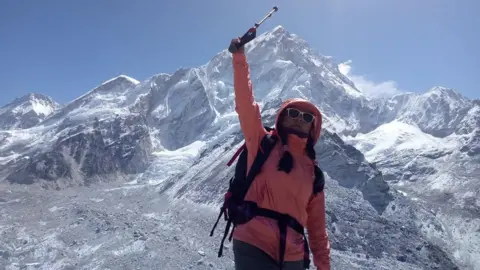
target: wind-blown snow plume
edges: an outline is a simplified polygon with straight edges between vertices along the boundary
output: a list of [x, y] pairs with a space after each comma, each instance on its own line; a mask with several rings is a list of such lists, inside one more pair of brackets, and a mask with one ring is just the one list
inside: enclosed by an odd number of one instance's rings
[[382, 98], [388, 98], [403, 92], [399, 88], [396, 82], [391, 80], [382, 82], [376, 82], [369, 80], [366, 76], [355, 74], [353, 73], [352, 60], [349, 60], [342, 63], [340, 63], [338, 67], [341, 73], [350, 79], [355, 85], [359, 90], [368, 96]]

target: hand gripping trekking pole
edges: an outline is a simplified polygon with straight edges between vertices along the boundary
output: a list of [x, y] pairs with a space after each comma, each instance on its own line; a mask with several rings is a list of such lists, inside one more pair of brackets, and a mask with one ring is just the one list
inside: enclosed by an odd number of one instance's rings
[[241, 37], [239, 42], [233, 43], [229, 46], [229, 52], [232, 53], [236, 52], [237, 50], [252, 40], [256, 37], [256, 29], [267, 19], [272, 16], [274, 12], [278, 11], [278, 7], [275, 6], [260, 22], [256, 23], [255, 23], [254, 27], [251, 28]]

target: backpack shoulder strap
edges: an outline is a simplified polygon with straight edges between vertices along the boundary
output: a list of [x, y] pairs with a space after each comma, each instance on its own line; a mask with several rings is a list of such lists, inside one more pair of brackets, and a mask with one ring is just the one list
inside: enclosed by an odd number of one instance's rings
[[[237, 198], [243, 200], [243, 199], [255, 178], [256, 175], [260, 172], [263, 165], [266, 160], [274, 147], [277, 141], [277, 136], [273, 134], [269, 133], [270, 134], [265, 135], [261, 142], [258, 150], [254, 160], [250, 169], [247, 174], [246, 167], [240, 172], [238, 172], [243, 174], [245, 178], [245, 182], [241, 185], [242, 187], [238, 194], [242, 198]], [[239, 162], [243, 158], [246, 164], [247, 153], [246, 149], [241, 153]]]
[[264, 136], [264, 137], [261, 141], [257, 154], [253, 163], [246, 177], [247, 181], [250, 179], [253, 180], [253, 179], [261, 170], [261, 168], [275, 145], [277, 141], [277, 136], [270, 134], [268, 134]]
[[238, 156], [244, 152], [246, 152], [246, 143], [244, 143], [235, 153], [227, 164], [227, 166], [231, 166]]
[[[227, 164], [227, 166], [231, 166], [233, 163], [237, 158], [240, 154], [243, 154], [247, 152], [246, 146], [246, 142], [244, 142], [237, 150]], [[275, 130], [274, 129], [267, 126], [264, 126], [264, 127], [267, 132], [271, 132]]]
[[323, 172], [317, 164], [316, 163], [314, 168], [315, 172], [315, 178], [313, 186], [313, 193], [314, 195], [323, 191], [324, 190], [325, 182], [324, 174]]

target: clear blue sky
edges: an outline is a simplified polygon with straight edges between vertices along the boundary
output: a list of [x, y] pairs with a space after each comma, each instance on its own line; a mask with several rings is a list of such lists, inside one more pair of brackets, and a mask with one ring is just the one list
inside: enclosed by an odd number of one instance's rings
[[479, 0], [390, 0], [261, 0], [228, 1], [212, 0], [197, 1], [143, 0], [132, 1], [120, 0], [94, 0], [74, 1], [54, 0], [30, 1], [0, 0], [0, 105], [28, 92], [37, 92], [52, 96], [58, 102], [65, 103], [93, 88], [103, 81], [120, 74], [125, 74], [141, 81], [155, 74], [163, 72], [171, 73], [180, 67], [194, 67], [205, 63], [218, 52], [227, 46], [231, 38], [240, 35], [274, 6], [278, 4], [279, 10], [272, 19], [264, 25], [260, 32], [281, 24], [289, 31], [297, 34], [305, 39], [322, 54], [333, 56], [338, 63], [352, 59], [353, 72], [375, 82], [394, 80], [399, 88], [411, 91], [425, 91], [436, 84], [457, 89], [470, 98], [479, 98], [480, 59], [479, 55], [480, 37]]

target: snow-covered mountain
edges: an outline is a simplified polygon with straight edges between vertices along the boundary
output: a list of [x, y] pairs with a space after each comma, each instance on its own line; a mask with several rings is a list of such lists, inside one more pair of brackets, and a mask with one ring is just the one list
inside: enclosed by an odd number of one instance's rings
[[[225, 49], [202, 67], [177, 70], [174, 74], [159, 74], [140, 82], [127, 76], [113, 78], [41, 119], [38, 124], [20, 129], [3, 128], [0, 135], [0, 193], [1, 214], [8, 218], [0, 222], [0, 243], [0, 264], [12, 268], [31, 265], [41, 269], [94, 268], [232, 269], [231, 257], [219, 259], [215, 257], [219, 240], [207, 236], [232, 170], [223, 166], [242, 141], [233, 101], [231, 56]], [[276, 109], [285, 98], [303, 97], [317, 104], [325, 117], [325, 129], [316, 147], [317, 157], [327, 176], [328, 227], [333, 247], [333, 269], [473, 269], [480, 266], [476, 256], [479, 249], [478, 214], [480, 115], [479, 102], [469, 100], [450, 89], [436, 87], [423, 94], [404, 93], [388, 99], [373, 99], [364, 95], [340, 70], [331, 57], [319, 55], [302, 39], [279, 26], [257, 38], [246, 47], [256, 98], [260, 103], [265, 124], [272, 125]], [[437, 196], [447, 188], [451, 195], [447, 204]], [[55, 189], [41, 190], [38, 186]], [[444, 184], [448, 178], [453, 185]]]
[[396, 96], [386, 104], [391, 104], [400, 99], [402, 104], [392, 111], [396, 114], [392, 121], [380, 125], [370, 132], [360, 133], [355, 136], [347, 136], [343, 138], [365, 154], [366, 159], [382, 171], [384, 178], [396, 189], [415, 200], [419, 201], [434, 212], [441, 225], [442, 236], [426, 231], [433, 239], [442, 239], [448, 243], [448, 248], [455, 257], [467, 265], [480, 267], [480, 199], [480, 109], [478, 103], [467, 99], [452, 90], [443, 88], [435, 88], [424, 94]]
[[29, 93], [29, 94], [14, 100], [10, 103], [0, 108], [0, 129], [23, 129], [33, 127], [55, 112], [55, 110], [60, 106], [49, 97], [36, 93]]

